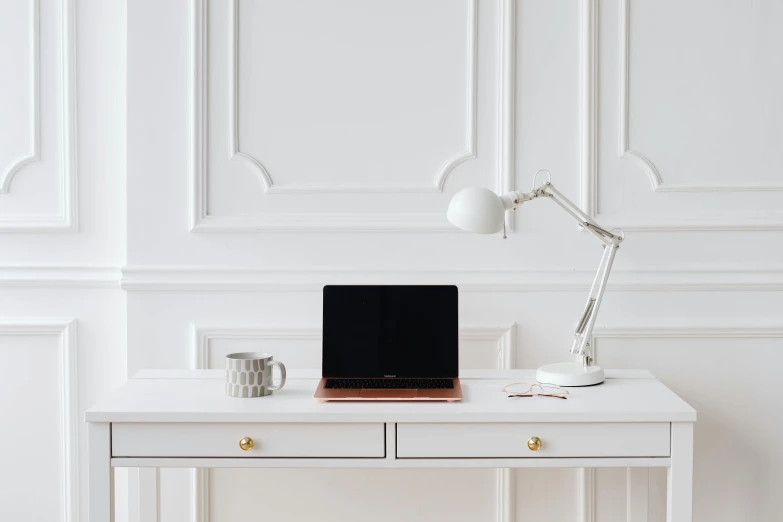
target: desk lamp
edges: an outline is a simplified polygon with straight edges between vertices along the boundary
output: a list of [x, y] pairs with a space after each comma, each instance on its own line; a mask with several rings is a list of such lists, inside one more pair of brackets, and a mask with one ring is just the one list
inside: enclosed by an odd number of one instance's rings
[[[616, 252], [624, 238], [624, 233], [618, 230], [614, 233], [599, 226], [552, 185], [548, 171], [539, 171], [534, 178], [533, 191], [526, 193], [513, 191], [500, 196], [485, 188], [479, 187], [465, 188], [454, 195], [448, 207], [447, 218], [452, 224], [466, 231], [481, 234], [491, 234], [504, 230], [505, 239], [505, 212], [511, 210], [525, 202], [540, 198], [549, 198], [577, 220], [580, 226], [597, 237], [604, 244], [604, 252], [591, 288], [584, 311], [577, 325], [570, 353], [575, 356], [575, 361], [545, 365], [537, 370], [536, 379], [540, 382], [566, 386], [587, 386], [604, 382], [604, 371], [593, 362], [590, 350], [590, 338]], [[536, 180], [541, 172], [548, 176], [544, 183], [536, 187]]]

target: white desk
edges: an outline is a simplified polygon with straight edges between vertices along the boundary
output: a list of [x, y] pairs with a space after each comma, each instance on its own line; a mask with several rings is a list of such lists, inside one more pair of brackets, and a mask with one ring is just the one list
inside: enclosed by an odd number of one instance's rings
[[[223, 370], [146, 370], [85, 413], [89, 428], [89, 522], [112, 521], [113, 467], [370, 467], [374, 468], [461, 467], [514, 468], [523, 467], [668, 467], [668, 522], [691, 522], [692, 514], [693, 423], [697, 420], [695, 410], [645, 371], [610, 371], [604, 384], [588, 388], [571, 388], [568, 400], [541, 397], [509, 399], [500, 390], [506, 383], [533, 379], [534, 372], [522, 370], [490, 371], [464, 371], [461, 379], [465, 398], [459, 403], [342, 402], [322, 403], [311, 398], [319, 377], [313, 372], [291, 372], [286, 387], [271, 397], [252, 399], [229, 398], [223, 394]], [[243, 451], [238, 442], [245, 437], [253, 438], [254, 447]], [[543, 441], [539, 450], [530, 450], [528, 442], [535, 437]]]

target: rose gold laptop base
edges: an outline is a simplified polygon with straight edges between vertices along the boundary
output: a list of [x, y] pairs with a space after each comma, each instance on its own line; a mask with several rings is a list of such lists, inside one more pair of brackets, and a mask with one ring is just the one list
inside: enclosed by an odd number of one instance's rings
[[325, 388], [327, 378], [322, 378], [313, 397], [322, 401], [453, 401], [460, 401], [463, 397], [459, 379], [453, 379], [453, 388], [441, 389], [381, 389], [371, 388], [363, 389]]

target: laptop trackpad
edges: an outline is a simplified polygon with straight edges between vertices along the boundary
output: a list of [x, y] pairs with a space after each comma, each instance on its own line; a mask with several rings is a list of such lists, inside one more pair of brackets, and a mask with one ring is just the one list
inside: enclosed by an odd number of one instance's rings
[[416, 389], [401, 389], [397, 390], [391, 389], [362, 389], [359, 397], [368, 398], [374, 398], [383, 400], [385, 399], [414, 398], [418, 395]]

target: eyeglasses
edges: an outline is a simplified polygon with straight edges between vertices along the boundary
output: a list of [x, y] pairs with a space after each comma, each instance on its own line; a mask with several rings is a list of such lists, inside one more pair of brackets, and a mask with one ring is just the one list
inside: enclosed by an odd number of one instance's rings
[[553, 384], [536, 382], [531, 384], [526, 382], [518, 382], [506, 385], [501, 391], [506, 394], [509, 398], [542, 396], [543, 397], [552, 397], [562, 399], [566, 399], [569, 394], [568, 390]]

